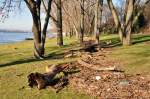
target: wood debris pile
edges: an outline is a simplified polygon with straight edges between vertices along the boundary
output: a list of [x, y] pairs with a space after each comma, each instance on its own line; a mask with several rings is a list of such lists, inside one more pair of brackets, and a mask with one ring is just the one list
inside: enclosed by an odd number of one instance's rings
[[[125, 74], [122, 70], [118, 69], [118, 65], [117, 61], [110, 59], [109, 58], [107, 54], [108, 53], [107, 51], [102, 53], [100, 52], [99, 52], [91, 54], [83, 55], [80, 61], [77, 61], [80, 63], [74, 63], [73, 67], [74, 65], [75, 67], [80, 69], [80, 72], [77, 73], [69, 77], [70, 84], [71, 86], [80, 92], [81, 91], [87, 92], [86, 93], [99, 98], [117, 98], [132, 99], [143, 98], [147, 99], [150, 98], [150, 76], [148, 75], [139, 75], [141, 74], [133, 75]], [[81, 63], [81, 60], [85, 62], [86, 63]], [[100, 69], [101, 70], [96, 70], [96, 69]]]
[[[69, 84], [70, 87], [80, 92], [83, 91], [88, 94], [94, 97], [98, 97], [100, 99], [106, 98], [110, 99], [114, 98], [125, 99], [149, 99], [150, 97], [150, 75], [140, 75], [142, 74], [133, 75], [125, 74], [125, 72], [119, 67], [120, 65], [118, 61], [114, 59], [110, 59], [109, 54], [112, 52], [108, 51], [98, 51], [100, 52], [90, 53], [87, 52], [82, 55], [81, 54], [81, 59], [75, 62], [70, 63], [62, 64], [54, 68], [51, 67], [48, 73], [42, 75], [41, 77], [45, 76], [49, 78], [43, 80], [47, 81], [45, 80], [51, 81], [54, 76], [55, 75], [63, 71], [64, 75], [63, 77], [59, 79], [60, 80], [53, 85], [57, 87], [57, 89], [61, 89], [62, 86]], [[33, 81], [33, 83], [37, 85], [39, 83], [37, 77], [39, 75], [37, 75], [32, 77], [31, 81]], [[45, 85], [41, 87], [44, 89]], [[35, 80], [38, 83], [34, 83]], [[30, 84], [30, 80], [29, 78], [29, 82]]]

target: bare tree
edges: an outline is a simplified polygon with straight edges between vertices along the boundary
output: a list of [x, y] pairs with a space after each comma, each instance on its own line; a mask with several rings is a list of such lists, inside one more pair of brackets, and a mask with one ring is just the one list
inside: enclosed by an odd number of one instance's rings
[[101, 29], [102, 19], [102, 11], [103, 7], [102, 9], [103, 5], [103, 0], [97, 0], [95, 8], [95, 31], [94, 29], [96, 40], [98, 45], [100, 45], [100, 41], [99, 38], [101, 30], [100, 27]]
[[62, 46], [63, 46], [63, 34], [62, 19], [62, 0], [53, 0], [52, 5], [52, 10], [50, 14], [50, 17], [53, 22], [55, 28], [57, 32], [57, 45]]
[[119, 18], [119, 17], [115, 8], [113, 4], [112, 0], [107, 0], [108, 4], [109, 7], [113, 16], [116, 27], [117, 28], [119, 32], [120, 39], [122, 42], [122, 35], [121, 24]]
[[85, 15], [84, 10], [84, 6], [85, 0], [81, 0], [80, 5], [81, 9], [81, 13], [80, 24], [80, 30], [79, 39], [81, 45], [83, 43], [84, 33], [84, 19]]
[[[48, 6], [46, 15], [45, 20], [44, 26], [42, 29], [41, 22], [41, 15], [40, 17], [41, 13], [41, 0], [35, 0], [37, 1], [33, 0], [24, 0], [30, 11], [32, 15], [33, 23], [32, 31], [34, 35], [34, 47], [35, 51], [34, 49], [34, 54], [36, 58], [43, 58], [44, 56], [44, 49], [46, 48], [44, 48], [46, 36], [47, 29], [49, 21], [49, 16], [50, 18], [49, 14], [50, 16], [51, 6], [52, 0], [48, 0]], [[44, 2], [43, 0], [42, 2]]]
[[112, 0], [107, 0], [108, 4], [113, 16], [114, 20], [115, 23], [117, 28], [118, 28], [120, 39], [121, 40], [123, 45], [130, 45], [131, 43], [131, 35], [132, 27], [133, 15], [135, 0], [126, 0], [125, 10], [126, 10], [124, 14], [124, 23], [122, 23], [122, 20], [119, 19], [119, 15], [118, 15], [116, 10], [113, 4]]
[[56, 0], [57, 10], [57, 22], [56, 26], [57, 28], [57, 43], [59, 46], [63, 46], [63, 36], [62, 23], [62, 5], [61, 0]]
[[[21, 6], [22, 1], [24, 1], [29, 9], [31, 13], [33, 21], [32, 32], [33, 32], [34, 40], [34, 55], [36, 58], [40, 58], [40, 59], [44, 57], [45, 50], [45, 46], [46, 34], [49, 21], [52, 0], [45, 0], [47, 1], [41, 0], [7, 0], [3, 1], [3, 5], [0, 9], [0, 15], [2, 16], [2, 20], [8, 17], [11, 11], [15, 11], [16, 6], [17, 7], [20, 8]], [[41, 4], [43, 1], [43, 5], [45, 1], [47, 5], [46, 11], [46, 14], [43, 28], [41, 25]]]
[[[65, 33], [70, 34], [70, 36], [74, 35], [79, 39], [79, 43], [81, 41], [82, 43], [82, 37], [83, 39], [82, 35], [83, 33], [83, 36], [93, 36], [94, 34], [94, 23], [95, 15], [94, 11], [95, 13], [95, 8], [96, 0], [84, 0], [84, 10], [83, 7], [83, 1], [81, 0], [64, 0], [62, 5], [63, 7], [62, 11], [63, 13], [63, 31], [64, 29]], [[84, 33], [81, 32], [81, 27], [83, 27]], [[83, 14], [81, 13], [83, 10], [84, 16], [83, 18], [82, 16]], [[84, 18], [84, 21], [83, 19]], [[83, 21], [85, 22], [82, 22]]]
[[[119, 18], [119, 16], [113, 4], [112, 0], [107, 0], [108, 4], [113, 16], [114, 20], [114, 21], [119, 32], [120, 40], [121, 40], [123, 45], [131, 45], [131, 35], [133, 24], [135, 23], [141, 12], [142, 11], [144, 10], [141, 10], [133, 16], [133, 12], [134, 14], [136, 4], [140, 2], [142, 0], [126, 0], [125, 7], [124, 16], [122, 21], [121, 19], [123, 18]], [[150, 1], [148, 0], [144, 2], [143, 0], [143, 5], [145, 5]]]
[[131, 35], [132, 29], [133, 15], [134, 8], [135, 0], [127, 0], [126, 3], [127, 8], [125, 9], [127, 10], [126, 13], [124, 26], [123, 31], [122, 41], [123, 45], [131, 45]]

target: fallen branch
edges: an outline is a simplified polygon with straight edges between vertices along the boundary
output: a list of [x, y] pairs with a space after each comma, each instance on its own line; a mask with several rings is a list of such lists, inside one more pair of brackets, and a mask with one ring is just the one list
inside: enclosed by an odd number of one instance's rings
[[96, 65], [90, 64], [82, 60], [78, 60], [78, 62], [80, 65], [88, 68], [96, 71], [113, 71], [120, 72], [124, 72], [124, 71], [119, 69], [115, 66], [107, 67], [99, 67], [99, 65]]

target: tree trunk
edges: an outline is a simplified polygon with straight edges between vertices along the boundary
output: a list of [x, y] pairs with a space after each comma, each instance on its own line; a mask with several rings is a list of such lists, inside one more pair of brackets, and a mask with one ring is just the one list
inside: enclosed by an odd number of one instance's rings
[[121, 43], [123, 43], [123, 29], [120, 27], [118, 27], [118, 32]]
[[35, 22], [33, 22], [33, 26], [32, 30], [34, 37], [34, 56], [37, 58], [43, 58], [43, 49], [41, 45], [41, 31], [39, 31]]
[[96, 42], [99, 46], [100, 44], [100, 39], [99, 41], [100, 32], [102, 17], [102, 12], [103, 0], [97, 0], [96, 6], [95, 9], [96, 7], [95, 12], [95, 29], [94, 29], [96, 40]]
[[81, 4], [80, 5], [81, 9], [81, 13], [80, 24], [80, 30], [79, 39], [81, 46], [83, 44], [84, 32], [84, 0], [81, 0]]
[[130, 19], [130, 21], [127, 26], [126, 28], [125, 26], [125, 29], [123, 33], [122, 38], [123, 38], [122, 41], [123, 46], [127, 46], [131, 45], [131, 39], [132, 25], [132, 21]]
[[123, 34], [123, 39], [122, 40], [123, 46], [127, 46], [131, 45], [131, 29], [130, 27], [127, 31], [126, 29], [127, 32]]
[[123, 36], [122, 32], [123, 34], [121, 27], [121, 23], [119, 19], [119, 17], [115, 8], [113, 4], [112, 0], [107, 0], [108, 4], [109, 7], [113, 16], [115, 24], [119, 34], [120, 40], [122, 43], [122, 34]]
[[63, 34], [62, 31], [63, 33], [62, 28], [62, 9], [61, 5], [62, 7], [61, 0], [56, 0], [57, 4], [57, 25], [56, 23], [57, 31], [57, 43], [59, 46], [63, 46]]
[[[42, 59], [44, 56], [44, 46], [45, 48], [44, 44], [45, 46], [46, 33], [49, 20], [49, 16], [50, 18], [49, 14], [51, 9], [51, 4], [52, 0], [49, 0], [48, 3], [48, 10], [46, 10], [47, 14], [46, 15], [44, 26], [42, 32], [41, 29], [41, 20], [40, 16], [41, 12], [40, 14], [41, 6], [41, 0], [35, 0], [37, 1], [31, 0], [24, 0], [30, 11], [32, 15], [33, 23], [32, 30], [34, 38], [34, 56], [37, 58]], [[42, 0], [43, 4], [44, 6], [44, 1]]]
[[125, 21], [125, 27], [124, 25], [125, 29], [123, 35], [123, 44], [124, 46], [128, 46], [131, 45], [131, 36], [132, 28], [133, 16], [134, 6], [135, 0], [128, 0], [127, 3], [127, 11]]
[[[42, 33], [42, 53], [44, 56], [45, 50], [45, 43], [47, 30], [48, 25], [49, 21], [51, 8], [52, 0], [49, 0], [48, 3], [48, 9], [45, 8], [46, 12], [45, 22], [44, 25]], [[42, 0], [44, 7], [45, 5], [43, 0]]]
[[132, 23], [133, 19], [133, 15], [135, 0], [128, 0], [126, 1], [126, 5], [125, 10], [126, 10], [124, 16], [124, 22], [122, 26], [121, 25], [121, 21], [119, 20], [119, 16], [118, 16], [115, 8], [112, 2], [112, 0], [107, 0], [108, 4], [113, 16], [115, 24], [116, 24], [116, 26], [118, 29], [120, 40], [121, 40], [123, 45], [127, 46], [131, 44], [131, 39], [132, 25], [133, 21]]
[[37, 58], [43, 58], [44, 55], [43, 50], [45, 48], [42, 48], [41, 43], [41, 25], [40, 16], [40, 12], [41, 0], [34, 1], [32, 0], [24, 0], [28, 7], [32, 15], [33, 23], [32, 30], [34, 37], [34, 56]]

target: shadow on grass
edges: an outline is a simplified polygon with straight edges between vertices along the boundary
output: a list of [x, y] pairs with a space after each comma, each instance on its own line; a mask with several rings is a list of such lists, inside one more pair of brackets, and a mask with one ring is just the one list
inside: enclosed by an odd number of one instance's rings
[[50, 51], [52, 52], [44, 56], [46, 57], [43, 59], [35, 59], [34, 57], [32, 58], [26, 59], [22, 59], [15, 61], [3, 64], [0, 64], [0, 67], [4, 67], [13, 65], [17, 65], [21, 64], [34, 62], [46, 60], [59, 59], [63, 59], [66, 52], [68, 50], [72, 49], [73, 47], [69, 45], [65, 45], [62, 47], [53, 46], [55, 47], [50, 47], [48, 48], [55, 51]]
[[[102, 41], [103, 43], [103, 45], [101, 45], [105, 48], [109, 48], [118, 47], [122, 45], [118, 37], [114, 37], [116, 38], [106, 39]], [[132, 44], [136, 44], [150, 41], [150, 35], [134, 35], [132, 38]], [[105, 43], [109, 42], [111, 41], [111, 43], [107, 44]]]
[[114, 38], [102, 40], [102, 47], [105, 48], [110, 48], [117, 47], [122, 45], [118, 37], [112, 37]]
[[10, 63], [0, 64], [0, 67], [4, 67], [13, 65], [17, 65], [21, 64], [34, 62], [46, 60], [55, 59], [62, 59], [64, 54], [64, 53], [57, 54], [57, 52], [54, 52], [50, 54], [43, 59], [34, 59], [36, 58], [23, 59], [11, 62]]
[[31, 58], [30, 59], [22, 60], [14, 61], [9, 63], [1, 64], [0, 63], [0, 67], [4, 67], [14, 65], [27, 63], [39, 61], [43, 61], [42, 60]]
[[[47, 47], [52, 50], [50, 54], [47, 54], [44, 60], [56, 59], [60, 59], [64, 58], [64, 56], [67, 50], [75, 49], [77, 48], [74, 44], [72, 45], [66, 45], [62, 47], [59, 47], [61, 48], [55, 46], [53, 47]], [[122, 45], [118, 37], [114, 37], [114, 38], [102, 40], [103, 44], [102, 42], [102, 47], [107, 48], [109, 48], [118, 47]], [[28, 59], [26, 59], [14, 61], [9, 63], [1, 64], [0, 63], [0, 67], [3, 67], [8, 66], [21, 64], [34, 62], [39, 61], [44, 61], [42, 60], [32, 58]], [[144, 42], [150, 41], [150, 35], [134, 35], [133, 40], [133, 44], [136, 44]], [[106, 44], [106, 42], [108, 42], [111, 41], [110, 44]]]
[[146, 42], [150, 41], [150, 35], [137, 35], [133, 37], [133, 41], [132, 44], [136, 44], [144, 42]]

